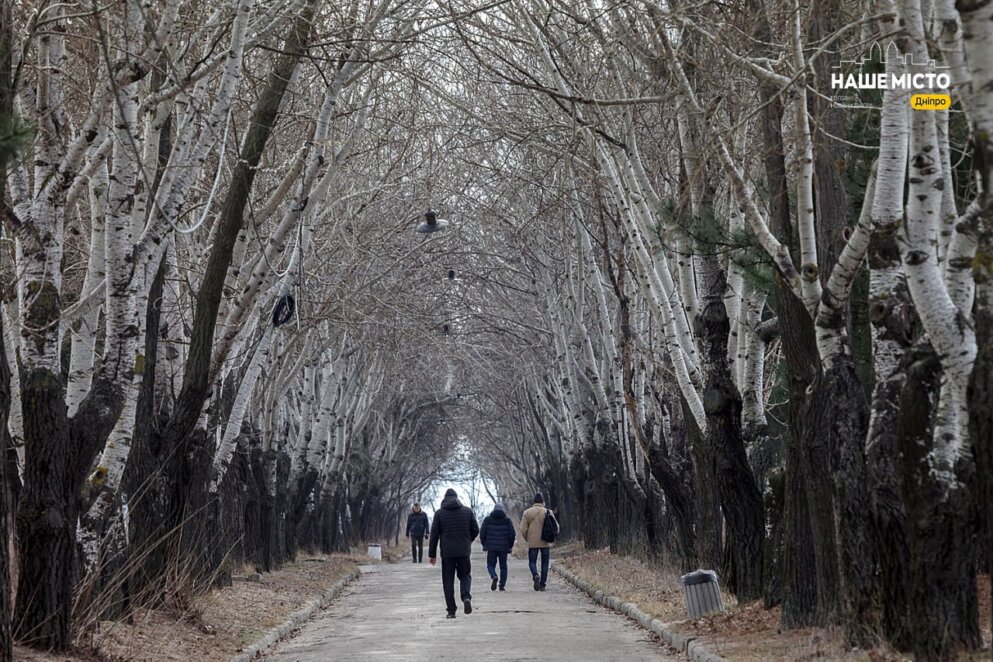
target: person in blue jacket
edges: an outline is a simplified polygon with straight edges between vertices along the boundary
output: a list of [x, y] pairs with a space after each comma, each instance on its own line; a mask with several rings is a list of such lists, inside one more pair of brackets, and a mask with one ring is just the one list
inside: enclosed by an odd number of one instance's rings
[[502, 504], [495, 504], [493, 511], [483, 521], [480, 531], [480, 540], [482, 544], [483, 550], [487, 552], [487, 569], [491, 579], [491, 590], [496, 590], [498, 585], [496, 566], [498, 562], [500, 567], [499, 590], [504, 591], [508, 576], [508, 568], [507, 563], [508, 553], [512, 551], [516, 538], [515, 527]]
[[422, 562], [423, 554], [423, 541], [427, 537], [430, 530], [428, 515], [422, 511], [419, 503], [414, 503], [410, 514], [408, 515], [405, 535], [410, 539], [411, 543], [412, 561], [416, 564]]

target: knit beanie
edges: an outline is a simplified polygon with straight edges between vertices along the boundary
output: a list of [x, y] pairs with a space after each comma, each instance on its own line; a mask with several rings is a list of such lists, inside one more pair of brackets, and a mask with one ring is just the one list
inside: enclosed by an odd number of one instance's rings
[[535, 503], [543, 503], [543, 498], [542, 494], [539, 492], [535, 494], [533, 501]]

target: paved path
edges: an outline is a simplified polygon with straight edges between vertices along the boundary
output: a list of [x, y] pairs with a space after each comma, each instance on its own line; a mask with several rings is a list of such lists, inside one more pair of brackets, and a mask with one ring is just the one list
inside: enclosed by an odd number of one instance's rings
[[439, 565], [400, 563], [365, 566], [363, 576], [351, 584], [332, 606], [301, 627], [300, 633], [278, 645], [266, 660], [320, 662], [350, 660], [402, 661], [427, 660], [566, 660], [576, 662], [587, 660], [678, 660], [627, 619], [600, 607], [552, 574], [546, 592], [534, 592], [526, 561], [511, 559], [507, 592], [491, 592], [484, 555], [476, 546], [473, 555], [473, 614], [465, 615], [460, 608], [456, 620], [446, 620]]

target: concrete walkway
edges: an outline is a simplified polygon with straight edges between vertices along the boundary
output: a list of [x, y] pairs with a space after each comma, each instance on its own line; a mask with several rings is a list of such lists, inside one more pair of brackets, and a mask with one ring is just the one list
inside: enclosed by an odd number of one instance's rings
[[424, 564], [401, 563], [365, 566], [363, 576], [351, 584], [332, 606], [301, 627], [300, 632], [277, 646], [266, 660], [317, 662], [351, 660], [402, 661], [427, 660], [566, 660], [573, 662], [588, 660], [679, 660], [650, 638], [649, 634], [621, 616], [599, 607], [552, 574], [545, 592], [534, 592], [526, 561], [510, 559], [510, 574], [506, 592], [491, 592], [483, 553], [476, 545], [472, 559], [473, 614], [465, 615], [460, 607], [456, 620], [446, 620], [439, 565], [432, 568], [425, 557]]

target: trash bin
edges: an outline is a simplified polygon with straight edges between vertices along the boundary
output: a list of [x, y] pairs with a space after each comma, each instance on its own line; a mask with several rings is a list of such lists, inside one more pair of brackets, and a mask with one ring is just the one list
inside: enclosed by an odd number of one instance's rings
[[712, 613], [724, 611], [724, 608], [718, 582], [717, 574], [711, 570], [699, 570], [682, 576], [686, 606], [690, 618], [697, 618]]
[[367, 556], [371, 557], [378, 560], [382, 560], [382, 548], [380, 544], [369, 544], [367, 550]]

